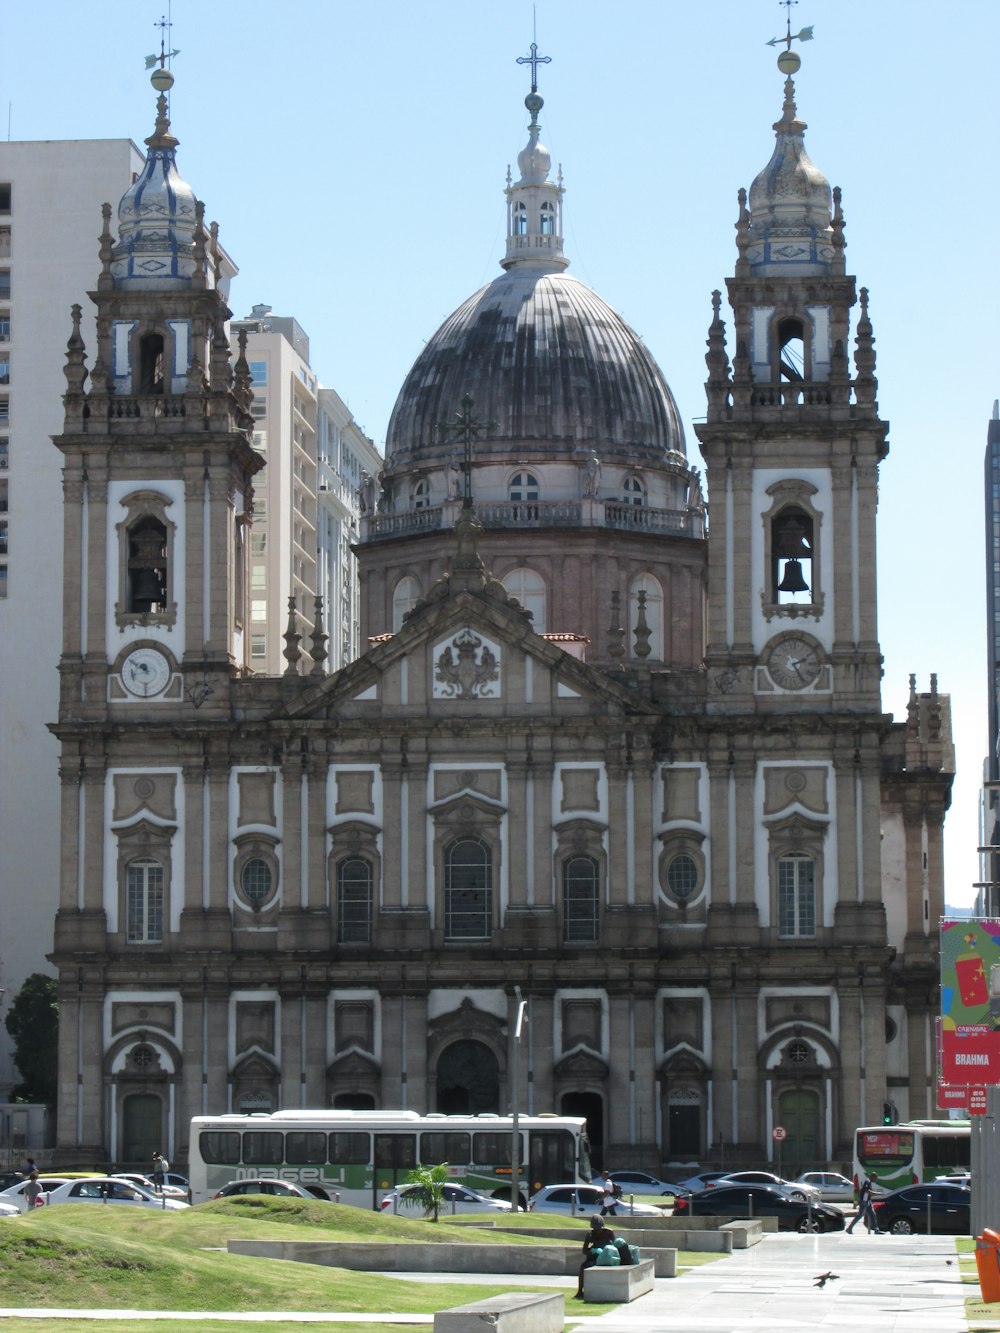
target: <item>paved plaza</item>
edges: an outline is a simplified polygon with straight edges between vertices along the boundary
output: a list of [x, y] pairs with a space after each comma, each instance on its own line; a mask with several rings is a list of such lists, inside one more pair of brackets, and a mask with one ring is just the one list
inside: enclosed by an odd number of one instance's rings
[[[848, 1330], [878, 1333], [967, 1333], [964, 1298], [978, 1294], [978, 1286], [963, 1285], [952, 1238], [852, 1235], [837, 1233], [823, 1236], [768, 1235], [762, 1243], [687, 1272], [680, 1279], [657, 1279], [654, 1292], [607, 1314], [578, 1320], [575, 1302], [567, 1299], [567, 1328], [586, 1333], [684, 1333], [813, 1333]], [[233, 1313], [0, 1309], [0, 1319], [15, 1315], [44, 1320], [87, 1317], [107, 1322], [140, 1317], [186, 1320], [209, 1327], [252, 1327], [255, 1323], [280, 1320], [303, 1323], [396, 1323], [399, 1327], [432, 1325], [434, 1316], [287, 1312]], [[389, 1306], [392, 1280], [461, 1282], [496, 1285], [497, 1275], [385, 1274]], [[571, 1293], [576, 1283], [571, 1277], [510, 1277], [510, 1286], [557, 1287]], [[816, 1278], [828, 1272], [836, 1275], [818, 1287]]]

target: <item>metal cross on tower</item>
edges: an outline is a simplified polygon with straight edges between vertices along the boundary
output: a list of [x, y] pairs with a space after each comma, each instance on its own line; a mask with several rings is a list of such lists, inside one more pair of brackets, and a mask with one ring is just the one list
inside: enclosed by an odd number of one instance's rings
[[488, 430], [495, 428], [496, 422], [477, 418], [473, 413], [474, 399], [467, 393], [462, 396], [460, 410], [456, 413], [453, 422], [440, 422], [438, 428], [444, 436], [450, 435], [462, 442], [463, 448], [463, 459], [462, 468], [464, 475], [463, 506], [471, 509], [472, 503], [471, 474], [472, 470], [472, 443]]
[[523, 65], [527, 64], [531, 66], [531, 93], [537, 92], [537, 68], [539, 64], [551, 63], [552, 57], [537, 56], [537, 43], [533, 41], [530, 47], [529, 55], [516, 58], [516, 63]]

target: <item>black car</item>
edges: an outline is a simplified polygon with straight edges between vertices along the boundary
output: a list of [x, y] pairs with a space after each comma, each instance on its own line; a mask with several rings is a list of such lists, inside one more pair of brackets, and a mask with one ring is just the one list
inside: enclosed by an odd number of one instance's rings
[[217, 1191], [213, 1197], [217, 1199], [239, 1195], [267, 1195], [273, 1197], [314, 1199], [313, 1195], [297, 1183], [271, 1178], [255, 1178], [232, 1181]]
[[945, 1234], [970, 1235], [970, 1215], [971, 1193], [967, 1186], [943, 1182], [929, 1182], [925, 1184], [909, 1186], [872, 1201], [879, 1230], [895, 1234]]
[[723, 1184], [674, 1202], [674, 1216], [723, 1216], [735, 1219], [766, 1217], [778, 1217], [779, 1229], [803, 1232], [823, 1232], [841, 1230], [845, 1227], [843, 1215], [840, 1210], [821, 1203], [813, 1203], [811, 1207], [801, 1200], [793, 1199], [776, 1188], [764, 1185], [727, 1186]]

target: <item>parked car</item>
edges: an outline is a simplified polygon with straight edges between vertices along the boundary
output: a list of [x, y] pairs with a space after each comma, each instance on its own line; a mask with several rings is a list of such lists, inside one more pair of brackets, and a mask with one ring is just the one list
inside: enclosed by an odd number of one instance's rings
[[125, 1180], [137, 1185], [150, 1192], [163, 1195], [168, 1198], [176, 1198], [186, 1201], [188, 1196], [188, 1189], [165, 1183], [162, 1187], [154, 1183], [150, 1178], [138, 1173], [116, 1172], [114, 1178]]
[[727, 1185], [720, 1182], [715, 1188], [675, 1201], [674, 1217], [699, 1216], [722, 1216], [734, 1218], [777, 1217], [780, 1230], [807, 1232], [823, 1232], [841, 1230], [845, 1227], [843, 1212], [822, 1202], [811, 1203], [789, 1197], [787, 1193], [773, 1186], [760, 1184]]
[[5, 1201], [0, 1201], [0, 1218], [18, 1216], [20, 1215], [21, 1209], [15, 1204], [9, 1203]]
[[[441, 1215], [456, 1213], [511, 1212], [511, 1204], [509, 1200], [493, 1198], [458, 1184], [446, 1183], [442, 1186], [442, 1202], [439, 1210]], [[419, 1186], [412, 1184], [403, 1184], [390, 1189], [380, 1204], [380, 1210], [397, 1212], [401, 1215], [417, 1214], [431, 1215], [431, 1209], [422, 1210], [416, 1199]]]
[[714, 1188], [720, 1188], [731, 1183], [752, 1185], [757, 1184], [771, 1186], [783, 1191], [791, 1198], [802, 1200], [812, 1197], [814, 1201], [819, 1199], [819, 1191], [812, 1184], [790, 1181], [769, 1172], [749, 1170], [732, 1173], [716, 1181]]
[[680, 1182], [690, 1193], [696, 1193], [713, 1187], [717, 1181], [726, 1177], [728, 1172], [721, 1171], [705, 1171], [685, 1178]]
[[879, 1230], [895, 1234], [928, 1233], [928, 1208], [930, 1213], [930, 1233], [935, 1234], [969, 1235], [970, 1231], [971, 1191], [967, 1186], [935, 1181], [906, 1187], [872, 1201]]
[[185, 1202], [156, 1195], [131, 1182], [113, 1177], [98, 1177], [72, 1180], [48, 1192], [47, 1205], [86, 1203], [153, 1207], [168, 1211], [187, 1209], [189, 1205]]
[[941, 1175], [935, 1177], [935, 1182], [942, 1182], [963, 1185], [967, 1187], [971, 1187], [971, 1172], [963, 1172], [961, 1173]]
[[[600, 1212], [603, 1201], [603, 1189], [597, 1186], [568, 1183], [544, 1186], [530, 1198], [528, 1205], [529, 1211], [544, 1213], [595, 1215]], [[623, 1199], [615, 1202], [616, 1216], [664, 1216], [663, 1209], [653, 1205], [633, 1203]]]
[[803, 1173], [792, 1183], [796, 1185], [810, 1185], [818, 1191], [820, 1198], [827, 1201], [852, 1203], [854, 1196], [854, 1186], [852, 1181], [843, 1175], [833, 1172], [812, 1171]]
[[164, 1183], [182, 1189], [186, 1196], [190, 1190], [190, 1185], [188, 1179], [183, 1174], [175, 1172], [167, 1172], [164, 1177]]
[[315, 1199], [305, 1188], [294, 1182], [271, 1178], [252, 1178], [230, 1181], [215, 1193], [214, 1198], [253, 1195], [267, 1195], [273, 1197]]
[[[0, 1192], [0, 1201], [12, 1204], [17, 1207], [19, 1212], [28, 1212], [28, 1205], [25, 1193], [30, 1181], [26, 1178]], [[46, 1175], [39, 1177], [38, 1182], [43, 1192], [40, 1197], [43, 1202], [47, 1202], [49, 1192], [69, 1182], [68, 1177], [60, 1175]]]
[[[689, 1192], [683, 1185], [662, 1180], [646, 1172], [631, 1170], [615, 1170], [608, 1173], [614, 1183], [620, 1186], [624, 1195], [637, 1194], [671, 1195], [678, 1196]], [[595, 1176], [592, 1181], [596, 1185], [601, 1185], [601, 1176]]]

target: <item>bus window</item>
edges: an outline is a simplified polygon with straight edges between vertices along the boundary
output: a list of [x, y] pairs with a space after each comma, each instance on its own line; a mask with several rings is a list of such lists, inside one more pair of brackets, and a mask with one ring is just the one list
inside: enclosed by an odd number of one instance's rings
[[267, 1165], [267, 1164], [280, 1165], [284, 1160], [284, 1135], [280, 1133], [249, 1131], [243, 1134], [243, 1159], [245, 1163]]
[[199, 1135], [200, 1157], [207, 1163], [225, 1165], [237, 1165], [240, 1160], [240, 1132], [205, 1131]]
[[329, 1134], [329, 1161], [336, 1165], [368, 1165], [370, 1158], [369, 1136], [367, 1132], [334, 1132]]
[[290, 1164], [326, 1164], [327, 1135], [321, 1132], [288, 1132], [285, 1137], [285, 1160]]
[[469, 1134], [462, 1132], [444, 1132], [435, 1131], [422, 1133], [420, 1137], [420, 1160], [422, 1165], [434, 1165], [444, 1163], [466, 1165], [470, 1162], [471, 1143]]
[[[473, 1135], [473, 1150], [472, 1161], [478, 1164], [496, 1164], [509, 1166], [511, 1161], [511, 1148], [512, 1136], [510, 1132], [478, 1132]], [[523, 1163], [523, 1138], [522, 1136], [519, 1157]]]
[[412, 1169], [416, 1167], [416, 1134], [380, 1134], [376, 1133], [374, 1149], [375, 1165], [377, 1169]]
[[573, 1137], [562, 1130], [535, 1130], [531, 1137], [531, 1181], [571, 1181], [577, 1178]]

